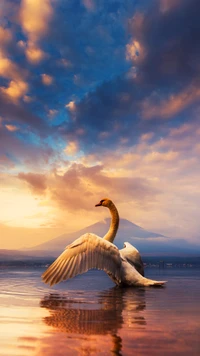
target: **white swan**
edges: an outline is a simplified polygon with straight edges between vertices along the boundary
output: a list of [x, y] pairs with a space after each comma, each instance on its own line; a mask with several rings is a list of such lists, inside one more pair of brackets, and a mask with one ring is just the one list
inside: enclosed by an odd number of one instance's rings
[[112, 243], [116, 235], [119, 224], [119, 214], [113, 202], [109, 199], [105, 198], [100, 201], [96, 206], [103, 206], [109, 208], [111, 215], [111, 222], [109, 230], [103, 238], [91, 233], [87, 233], [75, 240], [72, 244], [68, 245], [64, 251], [48, 268], [43, 274], [42, 278], [45, 283], [52, 285], [86, 272], [91, 269], [97, 269], [104, 270], [117, 285], [136, 286], [162, 286], [166, 281], [156, 281], [143, 277], [143, 264], [138, 250], [129, 243], [125, 243], [125, 249], [120, 250]]

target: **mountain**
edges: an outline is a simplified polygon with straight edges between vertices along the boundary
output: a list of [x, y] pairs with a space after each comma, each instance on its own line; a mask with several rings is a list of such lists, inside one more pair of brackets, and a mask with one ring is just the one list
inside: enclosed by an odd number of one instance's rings
[[[64, 234], [42, 244], [36, 246], [31, 249], [38, 250], [63, 250], [67, 244], [72, 242], [79, 237], [84, 234], [90, 232], [103, 237], [109, 229], [110, 223], [110, 218], [98, 222], [87, 227], [72, 233], [68, 234]], [[133, 238], [157, 238], [161, 237], [162, 238], [167, 238], [162, 235], [154, 233], [155, 232], [150, 232], [131, 222], [125, 219], [120, 219], [119, 229], [117, 233], [117, 236], [115, 240], [115, 244], [122, 247], [124, 243], [128, 238], [131, 242]]]
[[[163, 235], [148, 231], [133, 223], [125, 219], [120, 219], [120, 223], [118, 232], [114, 242], [119, 248], [122, 248], [125, 241], [127, 241], [134, 245], [142, 254], [150, 254], [154, 255], [159, 254], [165, 255], [168, 254], [172, 255], [183, 254], [200, 254], [200, 246], [193, 245], [183, 239], [175, 239], [167, 237]], [[108, 231], [110, 223], [110, 219], [108, 218], [103, 221], [98, 222], [85, 228], [75, 232], [68, 234], [64, 234], [42, 244], [36, 246], [31, 249], [27, 249], [27, 251], [31, 251], [35, 254], [41, 253], [40, 254], [48, 255], [52, 254], [56, 256], [69, 244], [82, 235], [88, 232], [94, 233], [100, 236], [104, 236], [107, 231]]]

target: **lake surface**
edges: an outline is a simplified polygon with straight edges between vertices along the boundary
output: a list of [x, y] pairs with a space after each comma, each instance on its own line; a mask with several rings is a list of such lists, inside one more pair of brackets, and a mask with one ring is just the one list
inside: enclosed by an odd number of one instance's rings
[[21, 269], [5, 268], [0, 270], [0, 356], [7, 356], [15, 355], [24, 356], [41, 356], [82, 355], [86, 356], [95, 355], [200, 355], [200, 270], [195, 268], [165, 269], [146, 269], [146, 276], [160, 280], [168, 280], [167, 286], [163, 288], [148, 288], [144, 289], [128, 288], [116, 288], [105, 273], [97, 271], [91, 271], [84, 275], [50, 288], [42, 283], [40, 277], [44, 269], [36, 268], [25, 268]]

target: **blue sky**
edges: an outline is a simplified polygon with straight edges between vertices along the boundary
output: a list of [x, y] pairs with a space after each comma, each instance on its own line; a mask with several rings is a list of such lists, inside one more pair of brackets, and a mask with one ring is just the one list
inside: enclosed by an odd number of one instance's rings
[[[199, 15], [200, 5], [197, 0], [154, 0], [150, 1], [80, 0], [44, 0], [41, 4], [40, 0], [2, 0], [0, 6], [0, 180], [2, 187], [0, 208], [2, 212], [1, 227], [6, 240], [8, 236], [8, 245], [16, 247], [25, 244], [25, 237], [21, 239], [12, 237], [18, 229], [24, 229], [24, 236], [34, 230], [38, 243], [53, 236], [59, 231], [67, 232], [83, 227], [106, 216], [105, 212], [97, 213], [92, 206], [101, 198], [107, 195], [116, 202], [122, 216], [144, 227], [170, 236], [183, 237], [195, 242], [199, 241], [198, 207], [200, 202], [199, 175], [200, 170], [199, 161], [200, 150], [199, 103], [200, 92], [199, 73], [200, 51], [199, 41], [200, 29]], [[15, 206], [20, 206], [17, 214]]]

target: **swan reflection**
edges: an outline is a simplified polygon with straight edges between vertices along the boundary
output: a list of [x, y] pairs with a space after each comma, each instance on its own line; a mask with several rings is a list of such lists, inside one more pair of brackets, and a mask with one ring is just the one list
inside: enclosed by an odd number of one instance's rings
[[51, 293], [43, 298], [40, 303], [40, 306], [49, 310], [50, 315], [45, 317], [44, 321], [47, 325], [58, 329], [63, 332], [87, 335], [101, 335], [110, 334], [112, 337], [113, 349], [120, 351], [122, 346], [122, 340], [117, 334], [124, 324], [131, 328], [136, 328], [145, 327], [146, 322], [141, 312], [146, 308], [145, 299], [145, 291], [141, 289], [135, 290], [131, 288], [123, 289], [115, 287], [113, 288], [89, 297], [89, 292], [85, 292], [81, 295], [67, 294]]

